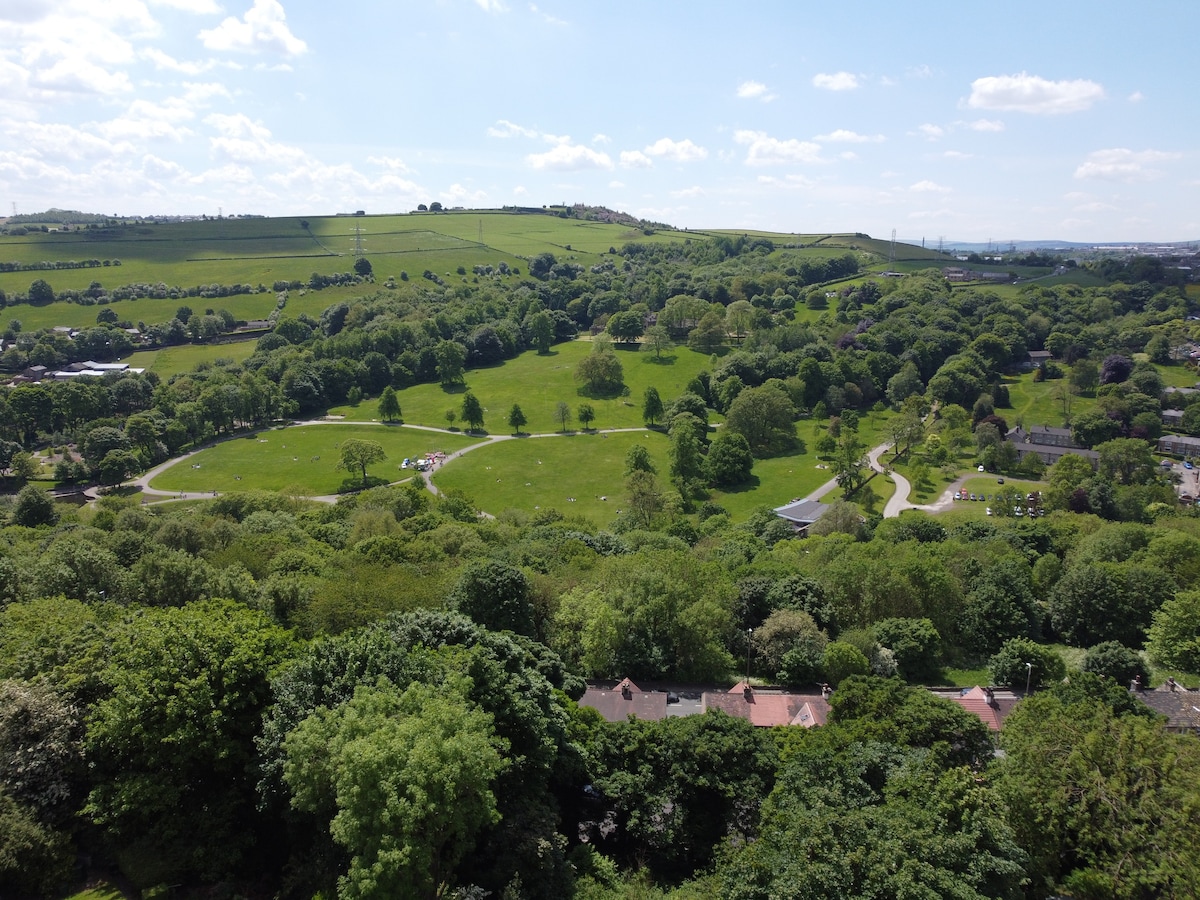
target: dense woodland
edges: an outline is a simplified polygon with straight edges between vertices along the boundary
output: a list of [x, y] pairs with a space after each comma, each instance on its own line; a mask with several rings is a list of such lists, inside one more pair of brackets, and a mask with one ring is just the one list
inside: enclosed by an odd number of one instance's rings
[[[244, 364], [217, 364], [164, 381], [145, 374], [16, 386], [0, 394], [0, 446], [10, 487], [28, 476], [29, 450], [65, 446], [59, 479], [113, 483], [212, 437], [428, 381], [456, 382], [465, 372], [592, 331], [648, 346], [684, 343], [712, 354], [712, 365], [681, 397], [640, 398], [648, 423], [671, 433], [669, 472], [634, 451], [627, 460], [627, 513], [606, 524], [544, 508], [481, 517], [469, 496], [382, 485], [344, 495], [335, 505], [252, 491], [168, 509], [116, 491], [82, 510], [62, 509], [31, 485], [8, 501], [0, 557], [0, 894], [60, 896], [87, 871], [115, 872], [137, 890], [167, 885], [203, 896], [604, 898], [643, 897], [1197, 897], [1200, 863], [1192, 849], [1200, 815], [1200, 743], [1172, 733], [1124, 688], [1131, 679], [1200, 674], [1200, 518], [1180, 505], [1150, 451], [1164, 402], [1182, 405], [1190, 395], [1166, 394], [1160, 371], [1191, 338], [1187, 293], [1160, 280], [1086, 288], [1063, 282], [1004, 294], [949, 286], [936, 270], [892, 280], [860, 279], [854, 253], [814, 258], [761, 239], [624, 246], [588, 271], [548, 255], [481, 268], [456, 283], [413, 277], [334, 305], [316, 320], [281, 314]], [[983, 461], [992, 471], [1043, 477], [1046, 517], [950, 523], [918, 512], [885, 521], [853, 505], [865, 478], [858, 422], [887, 409], [910, 463], [930, 471]], [[588, 677], [731, 683], [745, 664], [749, 628], [753, 677], [802, 689], [833, 684], [831, 724], [819, 729], [759, 729], [722, 714], [610, 725], [575, 703]], [[769, 508], [736, 522], [705, 491], [767, 456], [800, 451], [830, 459], [845, 496], [801, 541]], [[1006, 450], [1006, 374], [1036, 348], [1054, 356], [1034, 377], [1056, 382], [1079, 441], [1100, 451], [1099, 469], [1072, 455], [1044, 471]], [[995, 743], [979, 720], [914, 685], [938, 683], [947, 666], [985, 668], [992, 684], [1034, 688]], [[7, 366], [88, 357], [59, 337], [10, 331]], [[167, 326], [191, 340], [209, 313], [184, 309]], [[595, 391], [621, 390], [602, 360]], [[1052, 644], [1087, 651], [1078, 670]], [[1070, 401], [1094, 398], [1090, 411], [1070, 416]]]

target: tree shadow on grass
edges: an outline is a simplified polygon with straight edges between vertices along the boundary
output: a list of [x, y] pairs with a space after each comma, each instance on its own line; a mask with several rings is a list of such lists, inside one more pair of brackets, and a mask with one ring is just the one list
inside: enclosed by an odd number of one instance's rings
[[746, 481], [735, 485], [718, 485], [714, 489], [725, 495], [740, 495], [757, 489], [762, 484], [758, 476], [751, 474], [750, 478]]
[[451, 384], [442, 384], [441, 386], [443, 393], [450, 394], [461, 394], [466, 392], [468, 388], [465, 382], [458, 382]]
[[674, 365], [678, 358], [676, 354], [663, 353], [665, 354], [657, 355], [648, 354], [643, 357], [643, 362], [654, 365], [663, 366], [667, 366]]

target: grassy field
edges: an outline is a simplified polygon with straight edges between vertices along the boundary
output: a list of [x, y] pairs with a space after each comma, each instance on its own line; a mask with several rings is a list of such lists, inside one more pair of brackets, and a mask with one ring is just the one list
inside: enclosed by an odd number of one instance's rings
[[253, 354], [258, 340], [247, 340], [220, 344], [200, 345], [189, 344], [135, 352], [124, 359], [131, 367], [144, 368], [157, 374], [165, 380], [173, 375], [194, 370], [197, 365], [225, 360], [240, 363]]
[[506, 261], [524, 269], [521, 259], [548, 251], [586, 265], [596, 262], [601, 254], [632, 240], [660, 242], [688, 240], [685, 232], [661, 231], [649, 236], [627, 227], [540, 215], [517, 215], [494, 212], [348, 217], [309, 217], [307, 230], [299, 218], [227, 219], [164, 224], [124, 225], [101, 229], [0, 237], [0, 259], [24, 262], [120, 259], [120, 266], [33, 272], [0, 273], [0, 289], [22, 292], [37, 277], [44, 277], [57, 289], [83, 289], [96, 279], [107, 287], [134, 282], [164, 282], [185, 287], [214, 283], [272, 284], [275, 280], [307, 279], [313, 271], [325, 274], [350, 270], [358, 240], [381, 278], [404, 271], [418, 275], [427, 268], [441, 274], [466, 266]]
[[[591, 427], [601, 429], [643, 426], [642, 401], [645, 389], [654, 384], [665, 404], [684, 392], [687, 383], [699, 373], [710, 368], [710, 357], [685, 348], [677, 348], [656, 361], [653, 354], [623, 349], [616, 351], [624, 370], [624, 381], [629, 389], [629, 397], [591, 398], [582, 393], [573, 376], [578, 362], [591, 351], [591, 341], [583, 340], [555, 345], [547, 355], [539, 356], [533, 350], [495, 367], [467, 371], [465, 385], [447, 389], [435, 384], [417, 385], [397, 392], [406, 423], [446, 427], [445, 412], [450, 409], [460, 412], [464, 390], [472, 391], [485, 409], [485, 429], [492, 434], [512, 433], [506, 422], [513, 403], [519, 404], [528, 422], [523, 430], [531, 432], [552, 432], [560, 428], [554, 414], [559, 401], [567, 402], [573, 419], [580, 403], [591, 403], [597, 416]], [[377, 400], [371, 399], [354, 406], [339, 406], [329, 412], [360, 420], [373, 419], [377, 414]]]
[[378, 441], [383, 446], [389, 458], [368, 468], [369, 474], [396, 482], [409, 474], [398, 469], [405, 456], [415, 458], [428, 452], [442, 450], [449, 453], [480, 442], [479, 438], [458, 434], [436, 433], [398, 426], [351, 425], [327, 424], [269, 430], [219, 443], [166, 470], [151, 482], [151, 487], [163, 491], [199, 492], [245, 490], [283, 491], [301, 496], [316, 496], [334, 494], [348, 474], [338, 468], [340, 442], [351, 438]]
[[497, 442], [456, 459], [434, 475], [433, 480], [440, 489], [461, 489], [485, 512], [496, 514], [510, 508], [526, 510], [553, 508], [572, 515], [583, 515], [602, 527], [610, 523], [624, 503], [624, 459], [630, 447], [639, 442], [647, 447], [663, 482], [669, 466], [667, 454], [669, 439], [662, 433], [645, 431], [607, 434], [579, 434], [563, 436], [533, 437]]

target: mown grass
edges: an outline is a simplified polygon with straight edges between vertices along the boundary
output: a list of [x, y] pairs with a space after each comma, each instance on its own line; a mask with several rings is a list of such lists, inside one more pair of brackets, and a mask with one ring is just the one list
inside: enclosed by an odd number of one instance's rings
[[432, 432], [398, 426], [335, 424], [320, 424], [268, 430], [222, 442], [172, 466], [154, 479], [150, 486], [155, 489], [172, 492], [219, 492], [256, 490], [283, 491], [301, 496], [317, 496], [333, 494], [350, 474], [338, 468], [340, 443], [350, 438], [377, 441], [383, 446], [389, 458], [368, 468], [368, 474], [396, 482], [413, 474], [398, 467], [405, 457], [415, 458], [428, 452], [439, 450], [449, 453], [480, 442], [480, 438], [466, 435]]
[[195, 345], [189, 344], [135, 352], [124, 359], [131, 367], [147, 369], [165, 379], [177, 374], [193, 371], [201, 363], [214, 363], [227, 360], [238, 364], [253, 354], [258, 341], [253, 339], [219, 344]]
[[[512, 433], [506, 422], [513, 403], [519, 404], [527, 420], [524, 432], [552, 432], [560, 429], [555, 413], [558, 402], [567, 402], [574, 425], [579, 404], [589, 403], [597, 415], [591, 427], [601, 429], [643, 426], [642, 407], [644, 390], [653, 384], [666, 404], [683, 393], [689, 380], [710, 367], [710, 357], [683, 347], [672, 350], [657, 361], [652, 353], [622, 349], [615, 351], [623, 366], [624, 382], [629, 389], [628, 397], [587, 397], [573, 377], [579, 361], [592, 351], [591, 341], [581, 340], [557, 345], [545, 356], [529, 351], [498, 366], [467, 371], [464, 385], [446, 389], [436, 384], [421, 384], [397, 392], [405, 423], [445, 427], [447, 409], [460, 413], [463, 394], [469, 389], [484, 407], [486, 431], [495, 434]], [[337, 406], [330, 412], [362, 420], [377, 417], [377, 399], [371, 398], [356, 405]]]
[[610, 524], [625, 502], [624, 459], [633, 444], [645, 445], [659, 472], [660, 487], [667, 487], [669, 438], [657, 431], [644, 431], [606, 434], [578, 434], [521, 438], [493, 443], [454, 460], [432, 477], [438, 488], [464, 491], [481, 510], [497, 515], [509, 508], [529, 511], [553, 508], [568, 514], [585, 516], [601, 527]]

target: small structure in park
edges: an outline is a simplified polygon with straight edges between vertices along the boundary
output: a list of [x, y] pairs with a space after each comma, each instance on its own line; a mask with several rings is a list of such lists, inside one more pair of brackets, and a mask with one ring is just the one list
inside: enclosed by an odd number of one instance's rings
[[805, 499], [796, 499], [785, 505], [774, 509], [777, 515], [790, 523], [798, 535], [807, 536], [808, 530], [830, 507], [817, 500]]

